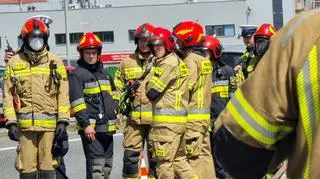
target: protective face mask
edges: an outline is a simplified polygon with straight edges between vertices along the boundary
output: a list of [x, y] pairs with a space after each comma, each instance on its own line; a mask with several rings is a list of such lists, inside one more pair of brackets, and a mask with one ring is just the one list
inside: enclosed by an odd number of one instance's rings
[[267, 39], [260, 39], [256, 41], [255, 44], [255, 55], [259, 56], [263, 56], [268, 49], [269, 45], [269, 40]]
[[44, 45], [44, 41], [43, 38], [37, 37], [33, 37], [35, 38], [29, 38], [29, 45], [34, 51], [38, 51], [42, 49]]

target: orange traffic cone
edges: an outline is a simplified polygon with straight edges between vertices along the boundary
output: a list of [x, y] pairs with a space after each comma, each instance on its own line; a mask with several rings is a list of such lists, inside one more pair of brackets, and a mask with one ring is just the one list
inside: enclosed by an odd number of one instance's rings
[[140, 179], [148, 179], [148, 171], [145, 161], [144, 156], [144, 152], [142, 151], [140, 155], [140, 177], [141, 175]]

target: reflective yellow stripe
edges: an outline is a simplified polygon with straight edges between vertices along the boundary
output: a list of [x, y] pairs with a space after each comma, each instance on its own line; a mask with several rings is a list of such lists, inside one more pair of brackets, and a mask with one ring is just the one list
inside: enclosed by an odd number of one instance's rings
[[100, 87], [102, 91], [109, 91], [109, 93], [112, 92], [112, 89], [110, 85], [101, 85]]
[[6, 116], [10, 115], [15, 114], [15, 112], [14, 108], [4, 108], [4, 115]]
[[232, 98], [230, 102], [227, 104], [227, 108], [235, 120], [247, 133], [258, 141], [267, 145], [274, 145], [277, 141], [281, 139], [293, 130], [293, 128], [285, 125], [275, 125], [271, 124], [265, 119], [257, 112], [255, 110], [248, 102], [243, 95], [239, 88], [235, 93], [235, 98]]
[[98, 87], [93, 87], [95, 88], [90, 88], [84, 89], [84, 94], [96, 94], [101, 92], [100, 88]]
[[108, 125], [108, 132], [111, 132], [116, 131], [116, 125], [114, 124], [110, 124], [112, 125]]
[[163, 91], [165, 87], [164, 83], [163, 82], [159, 80], [160, 79], [154, 76], [152, 76], [150, 82], [152, 84], [156, 87], [161, 91]]
[[33, 126], [40, 127], [51, 128], [55, 128], [56, 126], [56, 120], [35, 120], [27, 119], [29, 120], [23, 119], [25, 120], [18, 120], [18, 123], [19, 127], [23, 128], [27, 128]]
[[188, 83], [188, 89], [191, 90], [193, 89], [193, 84], [192, 83]]
[[135, 118], [146, 117], [150, 117], [151, 119], [152, 115], [152, 111], [131, 111], [130, 116]]
[[204, 105], [204, 87], [205, 75], [200, 75], [199, 84], [199, 89], [197, 91], [197, 107], [200, 109], [202, 109]]
[[211, 93], [222, 92], [228, 92], [229, 90], [229, 86], [214, 86], [216, 87], [212, 87], [211, 92]]
[[175, 123], [186, 123], [187, 121], [187, 117], [185, 116], [170, 116], [160, 115], [162, 116], [158, 115], [160, 116], [153, 116], [153, 117], [152, 121], [155, 122], [160, 122]]
[[70, 108], [69, 106], [59, 106], [59, 111], [58, 109], [59, 113], [62, 112], [60, 113], [65, 113], [69, 112]]
[[188, 114], [188, 121], [203, 121], [210, 120], [210, 114]]
[[85, 110], [86, 109], [86, 105], [87, 104], [83, 103], [81, 104], [80, 104], [74, 107], [73, 109], [75, 113], [81, 111], [81, 110]]
[[126, 87], [124, 83], [122, 81], [115, 79], [114, 82], [116, 87], [122, 89], [124, 89]]
[[120, 100], [120, 97], [117, 95], [113, 94], [112, 97], [114, 100]]
[[141, 72], [144, 70], [140, 67], [128, 67], [130, 68], [126, 68], [125, 67], [124, 72]]
[[176, 106], [176, 110], [180, 110], [181, 98], [181, 94], [180, 89], [182, 81], [183, 80], [179, 79], [177, 81], [176, 89], [179, 89], [177, 90], [176, 91], [176, 100], [175, 104]]
[[60, 65], [59, 67], [58, 65], [57, 71], [61, 76], [62, 78], [66, 78], [67, 76], [67, 74], [65, 66]]
[[318, 75], [317, 52], [317, 47], [313, 46], [309, 54], [308, 60], [305, 63], [301, 71], [298, 75], [297, 82], [297, 88], [299, 105], [300, 113], [305, 134], [307, 143], [307, 160], [305, 164], [303, 174], [304, 178], [309, 178], [310, 172], [311, 153], [313, 143], [312, 143], [314, 135], [316, 134], [315, 130], [320, 116], [319, 91]]

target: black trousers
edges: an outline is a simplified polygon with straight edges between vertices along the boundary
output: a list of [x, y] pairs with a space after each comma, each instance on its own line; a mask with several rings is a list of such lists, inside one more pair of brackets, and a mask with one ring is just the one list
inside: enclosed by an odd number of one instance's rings
[[58, 167], [54, 170], [56, 170], [56, 179], [68, 179], [67, 175], [66, 174], [66, 167], [64, 161], [64, 160], [62, 157], [59, 162], [60, 162]]
[[111, 134], [105, 133], [101, 133], [97, 132], [95, 138], [96, 136], [96, 140], [92, 141], [88, 141], [88, 140], [85, 136], [83, 131], [79, 131], [79, 133], [81, 137], [84, 152], [86, 160], [86, 178], [89, 179], [108, 179], [111, 172], [113, 160], [113, 135]]

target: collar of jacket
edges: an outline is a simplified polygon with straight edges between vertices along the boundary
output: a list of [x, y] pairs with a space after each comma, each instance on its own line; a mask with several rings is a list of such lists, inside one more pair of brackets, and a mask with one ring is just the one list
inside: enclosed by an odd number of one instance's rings
[[80, 58], [77, 62], [79, 66], [88, 70], [91, 72], [93, 72], [102, 71], [103, 67], [103, 65], [100, 61], [100, 59], [97, 63], [93, 64], [89, 64], [85, 62], [83, 58]]
[[39, 52], [35, 52], [31, 51], [25, 47], [24, 48], [23, 50], [27, 57], [28, 61], [32, 64], [40, 64], [47, 63], [49, 60], [48, 56], [48, 52], [47, 48], [45, 48], [41, 51]]
[[175, 53], [170, 53], [168, 54], [163, 57], [159, 59], [156, 59], [156, 62], [160, 62], [168, 58], [174, 54]]

